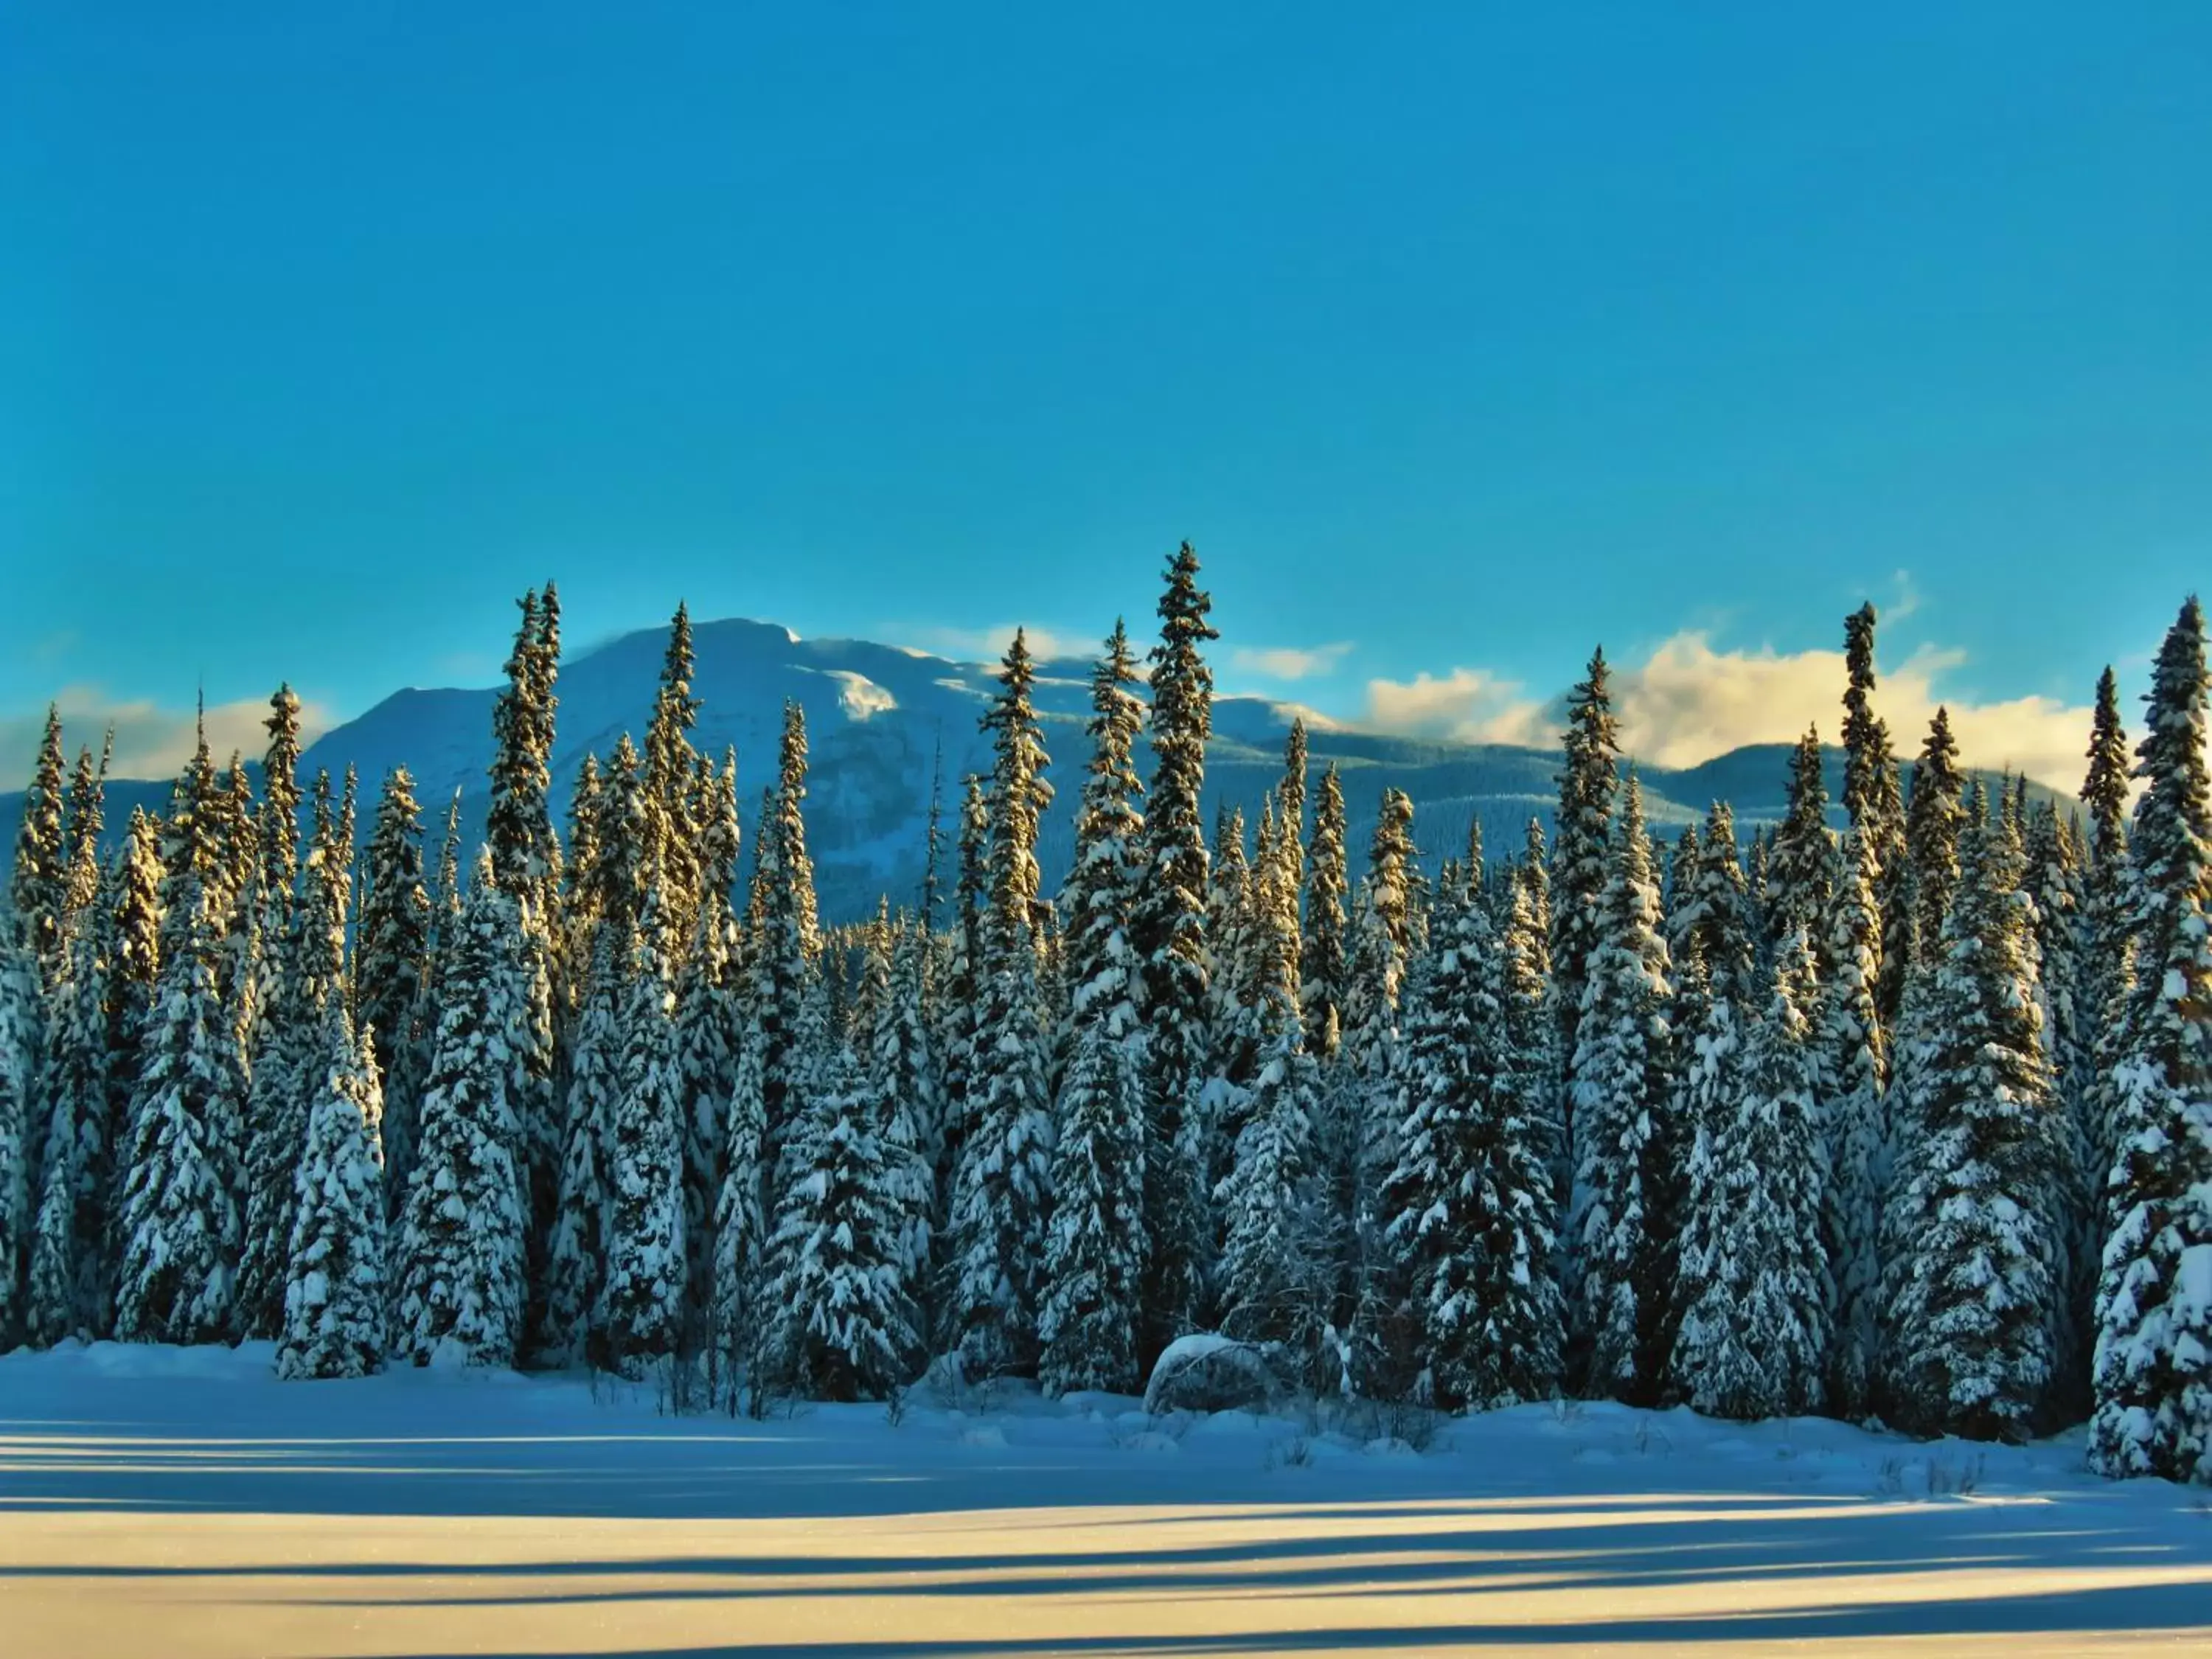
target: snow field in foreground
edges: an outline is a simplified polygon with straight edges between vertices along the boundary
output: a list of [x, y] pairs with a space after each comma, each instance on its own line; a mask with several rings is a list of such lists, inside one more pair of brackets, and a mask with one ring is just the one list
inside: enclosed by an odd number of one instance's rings
[[1015, 1388], [954, 1405], [917, 1389], [896, 1424], [882, 1407], [805, 1407], [768, 1421], [659, 1415], [651, 1389], [503, 1374], [400, 1371], [356, 1382], [277, 1383], [268, 1346], [183, 1350], [100, 1345], [0, 1357], [0, 1644], [10, 1659], [56, 1656], [448, 1654], [956, 1656], [1626, 1651], [2066, 1653], [2212, 1646], [2212, 1509], [2203, 1492], [2088, 1476], [2076, 1437], [2018, 1449], [1913, 1443], [1812, 1419], [1749, 1425], [1593, 1404], [1525, 1408], [1442, 1424], [1425, 1449], [1385, 1437], [1388, 1421], [1331, 1433], [1309, 1418], [1147, 1416], [1125, 1398], [1085, 1394], [1050, 1404]]

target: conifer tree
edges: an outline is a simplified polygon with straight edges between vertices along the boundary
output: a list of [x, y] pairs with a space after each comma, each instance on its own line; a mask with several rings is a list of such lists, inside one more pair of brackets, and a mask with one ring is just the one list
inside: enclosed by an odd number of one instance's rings
[[80, 749], [67, 797], [64, 827], [65, 868], [63, 922], [67, 935], [95, 902], [102, 876], [101, 842], [105, 826], [105, 785], [112, 755], [114, 732], [112, 726], [106, 730], [99, 761], [95, 763], [88, 747]]
[[1828, 927], [1830, 975], [1823, 983], [1817, 1036], [1827, 1091], [1826, 1132], [1830, 1176], [1823, 1233], [1833, 1289], [1826, 1392], [1829, 1408], [1845, 1421], [1863, 1419], [1871, 1408], [1881, 1325], [1881, 1201], [1889, 1175], [1883, 1091], [1887, 1079], [1887, 1054], [1878, 1005], [1882, 923], [1876, 896], [1879, 869], [1868, 836], [1856, 826], [1845, 832]]
[[1694, 1408], [1710, 1414], [1749, 1419], [1802, 1413], [1821, 1401], [1826, 1345], [1826, 1263], [1820, 1224], [1826, 1164], [1820, 1133], [1811, 1033], [1801, 1002], [1816, 981], [1809, 940], [1794, 927], [1779, 946], [1765, 1012], [1752, 1019], [1731, 1107], [1715, 1124], [1703, 1125], [1689, 1165], [1688, 1219], [1681, 1249], [1683, 1282], [1693, 1289], [1675, 1338], [1673, 1376]]
[[289, 1268], [276, 1363], [278, 1376], [292, 1380], [363, 1376], [382, 1369], [386, 1346], [386, 1212], [378, 1126], [382, 1114], [372, 1037], [365, 1031], [356, 1039], [342, 1010], [324, 1027], [329, 1044], [322, 1080], [316, 1088], [297, 1168], [292, 1229], [284, 1255]]
[[791, 1177], [784, 1182], [771, 1254], [779, 1268], [767, 1301], [775, 1324], [771, 1346], [779, 1373], [792, 1389], [807, 1396], [834, 1401], [884, 1398], [907, 1380], [917, 1344], [915, 1312], [901, 1268], [908, 1245], [902, 1207], [896, 1199], [897, 1175], [886, 1163], [860, 1062], [842, 1043], [805, 1079], [786, 1158]]
[[113, 1179], [115, 1125], [112, 1118], [107, 1005], [110, 997], [112, 921], [95, 902], [80, 913], [72, 928], [67, 974], [52, 997], [40, 1094], [48, 1121], [29, 1257], [28, 1310], [30, 1338], [43, 1346], [75, 1334], [88, 1337], [106, 1333], [112, 1317], [112, 1288], [106, 1242]]
[[1876, 1000], [1882, 1042], [1897, 1016], [1901, 994], [1905, 918], [1903, 913], [1907, 884], [1905, 818], [1899, 767], [1886, 723], [1874, 712], [1871, 700], [1876, 684], [1875, 660], [1876, 611], [1869, 602], [1845, 619], [1847, 678], [1842, 736], [1845, 751], [1844, 801], [1852, 827], [1858, 831], [1873, 868], [1876, 906], [1884, 921], [1876, 962], [1881, 969]]
[[692, 791], [696, 757], [689, 735], [696, 726], [700, 705], [690, 687], [696, 667], [688, 607], [679, 603], [671, 623], [670, 635], [645, 744], [644, 781], [650, 808], [652, 844], [641, 851], [648, 861], [657, 860], [663, 869], [668, 921], [680, 940], [690, 937], [705, 872], [700, 857], [702, 826], [695, 823]]
[[725, 798], [718, 787], [716, 817], [726, 826], [711, 842], [702, 867], [707, 874], [692, 939], [678, 986], [675, 1018], [678, 1066], [681, 1081], [685, 1242], [689, 1256], [687, 1304], [694, 1321], [703, 1318], [712, 1301], [715, 1232], [714, 1219], [724, 1171], [729, 1103], [736, 1081], [738, 1048], [741, 1035], [736, 992], [737, 939], [724, 877], [730, 863], [718, 849], [726, 842], [733, 860], [735, 811], [734, 788]]
[[904, 1244], [899, 1264], [902, 1282], [919, 1311], [923, 1304], [935, 1201], [930, 1163], [922, 1150], [936, 1114], [938, 1085], [926, 1019], [926, 941], [918, 927], [902, 921], [896, 929], [884, 928], [872, 939], [864, 958], [863, 978], [870, 1018], [864, 1030], [863, 1080], [872, 1104], [867, 1124], [877, 1139], [885, 1172], [887, 1197], [897, 1208]]
[[440, 993], [442, 1009], [420, 1118], [416, 1172], [408, 1191], [395, 1327], [398, 1346], [415, 1364], [504, 1366], [513, 1364], [524, 1328], [525, 1190], [514, 1158], [517, 1137], [510, 1092], [516, 1077], [511, 1057], [528, 1039], [527, 969], [516, 901], [496, 883], [489, 851], [479, 861], [447, 957]]
[[2166, 638], [2154, 665], [2136, 775], [2146, 783], [2133, 823], [2135, 976], [2112, 1083], [2117, 1155], [2107, 1193], [2115, 1226], [2103, 1258], [2090, 1451], [2092, 1464], [2112, 1476], [2148, 1474], [2212, 1485], [2212, 787], [2207, 770], [2207, 678], [2203, 611], [2192, 595]]
[[118, 1337], [125, 1340], [190, 1343], [224, 1340], [232, 1333], [240, 1220], [234, 1182], [238, 1173], [234, 1134], [240, 1079], [234, 1042], [216, 991], [216, 963], [222, 939], [217, 895], [188, 854], [172, 862], [185, 870], [183, 888], [171, 902], [159, 978], [142, 1041], [142, 1066], [122, 1200], [122, 1255], [116, 1319]]
[[1197, 585], [1199, 561], [1186, 542], [1170, 562], [1158, 608], [1163, 632], [1151, 654], [1152, 743], [1155, 761], [1146, 819], [1146, 859], [1132, 924], [1133, 942], [1143, 967], [1146, 1109], [1145, 1235], [1149, 1250], [1139, 1354], [1149, 1359], [1190, 1326], [1202, 1301], [1204, 1262], [1209, 1236], [1199, 1095], [1206, 1073], [1205, 898], [1208, 864], [1200, 808], [1206, 746], [1212, 732], [1212, 676], [1201, 648], [1219, 635], [1208, 622], [1212, 599]]
[[1963, 780], [1958, 767], [1958, 749], [1951, 734], [1947, 709], [1939, 708], [1912, 773], [1906, 832], [1914, 935], [1931, 950], [1936, 950], [1960, 872], [1960, 839], [1966, 817]]
[[67, 891], [67, 855], [64, 822], [64, 763], [61, 723], [57, 708], [50, 705], [31, 783], [25, 795], [15, 856], [10, 895], [14, 919], [21, 942], [31, 952], [42, 991], [55, 981], [64, 965], [63, 921]]
[[1050, 797], [1042, 739], [1030, 699], [1033, 678], [1024, 637], [1018, 633], [1001, 665], [1001, 693], [982, 723], [994, 738], [995, 760], [991, 790], [990, 908], [985, 921], [985, 957], [970, 1091], [969, 1134], [958, 1170], [951, 1223], [957, 1261], [953, 1300], [963, 1367], [971, 1378], [1023, 1372], [1034, 1366], [1049, 1187], [1052, 1128], [1039, 1016], [1033, 926], [1039, 881], [1035, 852], [1037, 817]]
[[[2077, 1089], [2087, 1121], [2094, 1188], [2101, 1207], [2118, 1151], [2113, 1080], [2120, 1061], [2119, 1041], [2134, 990], [2133, 933], [2136, 898], [2127, 828], [2131, 768], [2113, 672], [2107, 666], [2099, 680], [2088, 768], [2081, 798], [2090, 811], [2091, 854], [2084, 901], [2079, 1017], [2091, 1040], [2079, 1046]], [[2100, 1214], [2105, 1228], [2116, 1218]]]
[[2080, 927], [2082, 891], [2069, 842], [2050, 803], [2029, 804], [2024, 775], [2016, 781], [2011, 821], [2024, 846], [2023, 892], [2033, 906], [2029, 939], [2046, 1057], [2051, 1071], [2057, 1112], [2051, 1128], [2063, 1165], [2051, 1198], [2051, 1216], [2063, 1255], [2052, 1400], [2055, 1414], [2072, 1423], [2087, 1416], [2096, 1286], [2103, 1242], [2102, 1170], [2095, 1170], [2091, 1101], [2074, 1087], [2085, 1069], [2077, 1053], [2081, 1036], [2076, 1003], [2080, 978]]
[[112, 893], [107, 902], [111, 943], [106, 1007], [108, 1103], [112, 1163], [107, 1194], [102, 1205], [106, 1279], [112, 1291], [120, 1250], [119, 1209], [141, 1067], [140, 1057], [160, 966], [163, 917], [161, 896], [165, 884], [159, 821], [142, 809], [135, 809], [111, 869]]
[[1136, 1006], [1142, 969], [1131, 937], [1144, 828], [1132, 750], [1144, 709], [1131, 690], [1138, 680], [1125, 628], [1118, 621], [1092, 678], [1091, 757], [1077, 818], [1075, 862], [1062, 896], [1069, 915], [1070, 1062], [1056, 1102], [1052, 1187], [1054, 1204], [1043, 1265], [1044, 1297], [1039, 1317], [1040, 1381], [1050, 1395], [1086, 1388], [1128, 1392], [1138, 1387], [1138, 1318], [1146, 1249], [1143, 1231], [1145, 1132], [1141, 1044]]
[[44, 1048], [43, 1004], [36, 954], [28, 945], [0, 939], [0, 1351], [14, 1345], [27, 1322], [25, 1302], [36, 1175], [30, 1164], [29, 1119], [38, 1109], [38, 1085]]
[[605, 1358], [601, 1294], [607, 1263], [611, 1147], [623, 1085], [622, 1066], [628, 993], [624, 967], [631, 954], [630, 932], [616, 921], [602, 927], [594, 940], [588, 986], [571, 1048], [561, 1172], [538, 1305], [534, 1346], [538, 1363], [556, 1369]]
[[263, 976], [255, 987], [257, 998], [265, 994], [270, 975], [283, 971], [278, 959], [280, 943], [289, 933], [299, 870], [298, 819], [301, 797], [296, 780], [301, 734], [300, 699], [285, 683], [270, 698], [270, 714], [264, 725], [270, 736], [263, 763], [261, 808], [256, 816], [258, 929], [263, 953]]
[[1289, 894], [1288, 908], [1292, 926], [1291, 965], [1294, 986], [1303, 985], [1303, 929], [1298, 902], [1305, 850], [1304, 812], [1309, 760], [1308, 736], [1304, 717], [1294, 717], [1285, 741], [1284, 774], [1276, 791], [1279, 824], [1277, 891]]
[[1773, 833], [1768, 872], [1769, 896], [1765, 919], [1768, 939], [1778, 943], [1792, 932], [1802, 932], [1814, 943], [1816, 965], [1837, 878], [1834, 841], [1826, 825], [1827, 797], [1822, 774], [1821, 751], [1816, 731], [1809, 728], [1792, 754], [1788, 810]]
[[421, 1086], [428, 1056], [421, 1018], [430, 963], [432, 912], [424, 879], [420, 813], [408, 769], [402, 765], [386, 774], [365, 854], [355, 977], [356, 1021], [383, 1068], [381, 1134], [386, 1206], [396, 1210], [412, 1167]]
[[1588, 957], [1573, 1066], [1576, 1180], [1571, 1227], [1577, 1242], [1578, 1310], [1589, 1391], [1638, 1405], [1656, 1401], [1663, 1371], [1675, 1253], [1674, 1206], [1679, 1134], [1669, 1114], [1671, 968], [1663, 939], [1639, 790], [1632, 773], [1613, 836], [1597, 942]]
[[2051, 1376], [2061, 1247], [2050, 1212], [2060, 1170], [2053, 1129], [2057, 1109], [2034, 995], [2031, 904], [2021, 895], [2021, 852], [2003, 819], [1988, 817], [1978, 786], [1959, 842], [1960, 866], [1929, 976], [1917, 1131], [1894, 1180], [1910, 1196], [1916, 1243], [1890, 1316], [1892, 1410], [1903, 1427], [1976, 1438], [2024, 1439], [2036, 1424]]
[[1313, 842], [1307, 855], [1304, 944], [1302, 957], [1301, 1005], [1308, 1051], [1322, 1062], [1334, 1058], [1340, 1041], [1348, 974], [1346, 902], [1348, 891], [1345, 805], [1337, 768], [1333, 762], [1325, 770], [1317, 791]]
[[1566, 1072], [1561, 1081], [1562, 1115], [1569, 1134], [1579, 1144], [1572, 1117], [1580, 1100], [1576, 1068], [1590, 957], [1606, 930], [1605, 902], [1613, 860], [1609, 852], [1620, 751], [1615, 719], [1612, 712], [1607, 665], [1601, 647], [1593, 653], [1587, 676], [1569, 695], [1565, 768], [1559, 776], [1559, 797], [1550, 872], [1554, 1014], [1559, 1024], [1555, 1053]]
[[628, 980], [616, 1100], [608, 1146], [606, 1271], [600, 1319], [610, 1367], [630, 1377], [678, 1351], [688, 1261], [684, 1234], [683, 1099], [670, 980], [673, 926], [662, 909], [668, 879], [658, 868], [650, 870]]

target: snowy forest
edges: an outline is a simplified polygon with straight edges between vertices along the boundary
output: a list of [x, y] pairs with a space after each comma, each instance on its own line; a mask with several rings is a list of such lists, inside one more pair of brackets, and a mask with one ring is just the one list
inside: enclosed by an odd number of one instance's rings
[[[808, 859], [805, 721], [786, 707], [776, 785], [747, 814], [732, 757], [696, 752], [690, 622], [679, 607], [643, 733], [581, 763], [563, 824], [550, 806], [561, 642], [556, 589], [526, 594], [496, 712], [487, 822], [424, 807], [403, 768], [357, 806], [355, 777], [300, 776], [300, 701], [277, 690], [258, 775], [199, 745], [163, 812], [104, 823], [105, 761], [49, 719], [18, 838], [0, 947], [0, 1343], [275, 1341], [279, 1375], [305, 1380], [424, 1364], [682, 1374], [716, 1410], [783, 1399], [892, 1399], [927, 1371], [1131, 1394], [1172, 1343], [1218, 1340], [1263, 1356], [1286, 1389], [1453, 1412], [1583, 1396], [1747, 1419], [1817, 1413], [1924, 1434], [2019, 1441], [2084, 1421], [2100, 1471], [2212, 1483], [2212, 824], [2203, 615], [2191, 598], [2166, 635], [2132, 747], [2110, 671], [2100, 680], [2077, 813], [1970, 775], [1940, 711], [1908, 761], [1878, 713], [1874, 608], [1847, 618], [1840, 831], [1808, 732], [1780, 822], [1739, 828], [1726, 801], [1669, 844], [1655, 844], [1617, 730], [1602, 651], [1569, 698], [1556, 815], [1509, 848], [1469, 841], [1432, 874], [1414, 854], [1415, 801], [1386, 791], [1370, 845], [1348, 847], [1344, 781], [1291, 729], [1279, 783], [1250, 809], [1201, 817], [1217, 633], [1189, 546], [1170, 560], [1151, 641], [1116, 625], [1096, 660], [1085, 754], [1048, 756], [1024, 636], [1006, 652], [984, 724], [994, 762], [931, 803], [928, 878], [857, 927], [824, 923]], [[1051, 887], [1036, 856], [1038, 820], [1056, 788], [1079, 792], [1074, 860]]]

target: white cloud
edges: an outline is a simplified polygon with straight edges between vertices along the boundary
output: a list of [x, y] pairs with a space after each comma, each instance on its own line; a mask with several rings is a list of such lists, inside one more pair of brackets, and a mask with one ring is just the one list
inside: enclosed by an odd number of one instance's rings
[[840, 705], [848, 718], [857, 722], [865, 721], [875, 714], [895, 709], [898, 705], [890, 690], [856, 672], [847, 670], [822, 670], [826, 676], [840, 684]]
[[1311, 647], [1236, 648], [1230, 653], [1230, 665], [1233, 670], [1254, 676], [1283, 681], [1294, 681], [1333, 672], [1352, 647], [1349, 641]]
[[1097, 655], [1103, 641], [1087, 640], [1071, 634], [1029, 625], [1009, 623], [983, 628], [928, 627], [895, 629], [905, 636], [900, 646], [918, 654], [933, 654], [959, 662], [995, 665], [1004, 655], [1018, 629], [1024, 633], [1026, 644], [1032, 658], [1041, 661], [1073, 659], [1088, 660]]
[[[194, 710], [162, 708], [149, 699], [114, 701], [95, 684], [64, 687], [55, 700], [63, 721], [65, 744], [72, 756], [80, 746], [98, 750], [103, 732], [112, 725], [116, 733], [112, 775], [123, 779], [158, 779], [173, 776], [192, 756], [195, 740]], [[208, 743], [219, 765], [234, 751], [257, 758], [266, 746], [267, 700], [249, 699], [210, 706], [204, 711]], [[0, 788], [16, 789], [27, 782], [43, 734], [46, 714], [40, 710], [30, 714], [0, 719]], [[331, 712], [320, 704], [304, 702], [301, 712], [303, 742], [311, 742], [333, 724]]]
[[1375, 678], [1367, 684], [1364, 723], [1377, 730], [1408, 735], [1473, 742], [1539, 745], [1549, 744], [1546, 705], [1522, 696], [1523, 686], [1480, 670], [1460, 667], [1440, 678], [1423, 672], [1409, 683]]
[[[1794, 741], [1812, 726], [1832, 744], [1839, 738], [1845, 665], [1841, 651], [1719, 650], [1702, 631], [1686, 630], [1663, 641], [1642, 663], [1615, 666], [1613, 696], [1624, 749], [1638, 758], [1669, 767], [1689, 766], [1747, 744]], [[2090, 708], [2037, 695], [1981, 704], [1942, 693], [1942, 680], [1966, 660], [1962, 652], [1923, 646], [1882, 677], [1875, 701], [1901, 757], [1911, 757], [1937, 707], [1947, 706], [1964, 762], [1974, 767], [2017, 770], [2065, 792], [2077, 787], [2091, 718]], [[1410, 682], [1370, 681], [1364, 722], [1383, 731], [1481, 741], [1554, 745], [1564, 719], [1557, 702], [1528, 698], [1522, 687], [1477, 669], [1458, 668], [1443, 678], [1424, 673]]]

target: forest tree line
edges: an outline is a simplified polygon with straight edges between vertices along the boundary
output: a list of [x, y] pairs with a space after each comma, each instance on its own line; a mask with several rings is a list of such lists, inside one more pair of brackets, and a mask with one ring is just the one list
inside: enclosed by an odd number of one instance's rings
[[1136, 1389], [1168, 1343], [1201, 1329], [1255, 1344], [1308, 1389], [1464, 1411], [1574, 1395], [1753, 1419], [1816, 1411], [1928, 1433], [2015, 1440], [2088, 1419], [2092, 1461], [2108, 1474], [2212, 1481], [2212, 848], [2203, 612], [2189, 599], [2164, 642], [2132, 752], [2110, 671], [2100, 681], [2079, 814], [1970, 776], [1940, 709], [1908, 768], [1877, 711], [1873, 607], [1846, 619], [1842, 831], [1832, 830], [1816, 732], [1796, 749], [1784, 817], [1746, 837], [1725, 804], [1660, 846], [1622, 757], [1602, 652], [1570, 697], [1556, 817], [1509, 850], [1457, 847], [1432, 877], [1415, 853], [1413, 802], [1389, 789], [1357, 865], [1338, 769], [1310, 768], [1301, 725], [1257, 813], [1201, 817], [1216, 632], [1189, 546], [1170, 560], [1148, 651], [1117, 624], [1095, 666], [1072, 866], [1048, 892], [1036, 854], [1052, 776], [1024, 635], [1006, 650], [986, 714], [994, 765], [931, 806], [927, 881], [862, 926], [824, 926], [806, 851], [806, 729], [787, 704], [776, 777], [743, 835], [734, 757], [697, 753], [689, 617], [678, 608], [644, 735], [580, 763], [562, 827], [550, 809], [560, 635], [556, 589], [528, 593], [494, 716], [490, 806], [469, 870], [458, 799], [429, 830], [404, 767], [385, 778], [362, 838], [353, 777], [301, 779], [300, 702], [280, 688], [258, 775], [199, 745], [161, 816], [138, 811], [108, 848], [102, 757], [68, 755], [52, 714], [26, 802], [0, 943], [0, 1342], [273, 1340], [284, 1376], [347, 1376], [401, 1363], [690, 1370], [721, 1400], [891, 1395], [940, 1355], [965, 1377], [1034, 1376], [1048, 1392]]

